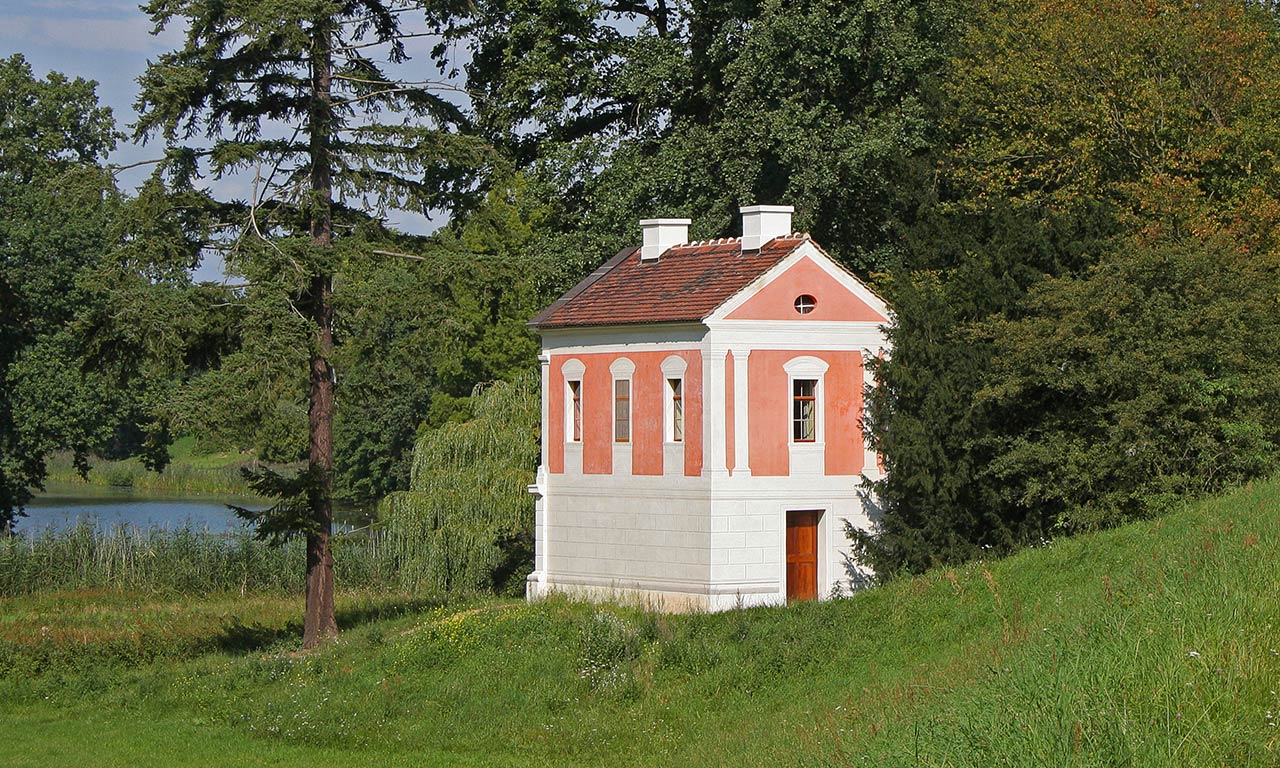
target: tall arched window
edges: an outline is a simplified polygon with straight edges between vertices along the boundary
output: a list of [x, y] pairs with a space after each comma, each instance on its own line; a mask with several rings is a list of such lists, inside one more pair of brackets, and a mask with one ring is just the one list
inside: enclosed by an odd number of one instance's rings
[[565, 381], [565, 438], [567, 442], [578, 443], [582, 442], [583, 426], [582, 383], [585, 372], [585, 365], [575, 358], [567, 361], [560, 368]]
[[663, 360], [661, 368], [665, 382], [664, 401], [664, 439], [668, 442], [683, 442], [685, 422], [684, 382], [687, 363], [683, 357], [672, 355]]
[[618, 443], [630, 443], [632, 428], [632, 378], [636, 367], [628, 358], [619, 358], [612, 363], [610, 367], [613, 383], [613, 409], [614, 441]]

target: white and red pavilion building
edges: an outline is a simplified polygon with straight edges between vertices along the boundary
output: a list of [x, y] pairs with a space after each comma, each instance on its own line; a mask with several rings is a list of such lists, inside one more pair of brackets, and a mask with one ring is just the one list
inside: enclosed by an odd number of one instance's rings
[[858, 567], [851, 561], [844, 522], [863, 528], [870, 524], [860, 498], [860, 477], [879, 477], [878, 457], [863, 443], [863, 392], [871, 382], [863, 361], [885, 351], [886, 303], [804, 234], [792, 234], [790, 206], [743, 207], [743, 237], [688, 243], [688, 219], [642, 220], [643, 245], [625, 249], [530, 321], [542, 337], [542, 455], [536, 483], [536, 563], [527, 585], [531, 600], [556, 590], [580, 596], [633, 599], [664, 610], [715, 610], [823, 597], [850, 588]]

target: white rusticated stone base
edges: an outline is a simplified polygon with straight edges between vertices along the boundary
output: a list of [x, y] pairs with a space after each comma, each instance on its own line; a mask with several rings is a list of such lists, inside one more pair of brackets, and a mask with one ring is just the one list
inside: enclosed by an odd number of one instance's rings
[[752, 585], [731, 593], [723, 592], [676, 591], [659, 584], [601, 584], [585, 583], [588, 579], [569, 577], [537, 580], [532, 573], [527, 583], [527, 600], [536, 601], [557, 594], [573, 599], [594, 602], [609, 602], [625, 606], [665, 613], [715, 612], [765, 605], [780, 605], [785, 603], [785, 597], [776, 591], [776, 585]]
[[614, 601], [662, 611], [714, 611], [785, 603], [786, 521], [790, 510], [818, 510], [818, 599], [850, 592], [865, 582], [865, 575], [853, 562], [844, 522], [863, 528], [871, 524], [860, 500], [855, 477], [676, 477], [588, 476], [570, 473], [547, 476], [546, 498], [540, 499], [539, 536], [535, 572], [527, 579], [526, 594], [531, 601], [559, 592], [577, 599]]

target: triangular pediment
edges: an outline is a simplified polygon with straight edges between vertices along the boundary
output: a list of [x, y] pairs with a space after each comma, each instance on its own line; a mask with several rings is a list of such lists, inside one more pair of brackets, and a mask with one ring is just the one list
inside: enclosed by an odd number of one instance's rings
[[[845, 271], [816, 249], [806, 253], [799, 253], [730, 300], [722, 309], [722, 318], [729, 320], [819, 322], [859, 322], [888, 323], [888, 312], [882, 301], [855, 277]], [[797, 310], [797, 302], [802, 297], [812, 297], [801, 302], [804, 306], [813, 305], [809, 311], [802, 313]]]

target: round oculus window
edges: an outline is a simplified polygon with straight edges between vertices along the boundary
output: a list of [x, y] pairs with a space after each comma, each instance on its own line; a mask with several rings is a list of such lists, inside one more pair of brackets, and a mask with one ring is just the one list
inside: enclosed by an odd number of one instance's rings
[[812, 295], [804, 294], [796, 298], [794, 302], [794, 309], [800, 314], [809, 314], [816, 308], [816, 300]]

